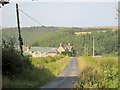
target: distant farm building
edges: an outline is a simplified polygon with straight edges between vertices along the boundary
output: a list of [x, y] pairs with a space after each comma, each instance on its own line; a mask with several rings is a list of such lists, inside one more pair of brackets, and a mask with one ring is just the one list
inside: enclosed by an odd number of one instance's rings
[[72, 54], [73, 54], [75, 50], [74, 50], [72, 45], [70, 43], [66, 44], [64, 44], [60, 43], [60, 46], [58, 48], [54, 47], [32, 47], [30, 48], [23, 46], [24, 55], [29, 55], [33, 57], [43, 57], [52, 56], [53, 57], [57, 55], [63, 55], [61, 54], [66, 55], [72, 56]]
[[71, 56], [75, 56], [75, 51], [73, 47], [70, 43], [66, 44], [64, 44], [60, 43], [60, 45], [58, 49], [57, 50], [59, 54], [67, 55]]
[[60, 43], [60, 45], [58, 49], [58, 51], [60, 54], [65, 51], [72, 51], [73, 50], [73, 46], [71, 45], [69, 44], [71, 43], [65, 44]]
[[58, 51], [57, 53], [57, 48], [53, 47], [31, 47], [29, 50], [26, 46], [26, 49], [24, 49], [24, 53], [27, 55], [31, 55], [33, 57], [42, 57], [53, 56], [57, 55]]

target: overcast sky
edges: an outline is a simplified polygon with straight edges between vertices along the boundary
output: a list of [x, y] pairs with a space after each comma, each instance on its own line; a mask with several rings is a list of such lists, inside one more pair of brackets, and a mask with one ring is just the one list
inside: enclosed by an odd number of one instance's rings
[[[117, 26], [118, 22], [115, 18], [117, 17], [115, 13], [116, 13], [116, 8], [118, 7], [118, 3], [116, 2], [33, 2], [35, 3], [29, 2], [19, 2], [19, 8], [39, 22], [43, 25], [48, 26], [54, 26], [71, 27], [77, 27], [100, 26]], [[2, 14], [2, 22], [0, 21], [2, 24], [2, 27], [17, 27], [16, 15], [15, 2], [11, 2], [11, 3], [2, 7], [2, 12], [0, 8], [0, 18]], [[20, 14], [20, 24], [22, 27], [31, 26], [39, 26], [39, 24], [32, 20], [21, 12], [19, 12]], [[12, 1], [14, 0], [10, 0]]]

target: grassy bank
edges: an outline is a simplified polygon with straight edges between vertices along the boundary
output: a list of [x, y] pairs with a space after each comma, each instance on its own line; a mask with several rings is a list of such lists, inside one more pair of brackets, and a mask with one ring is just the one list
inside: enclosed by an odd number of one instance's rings
[[40, 87], [44, 85], [49, 82], [54, 78], [60, 73], [63, 71], [69, 61], [69, 58], [64, 56], [57, 56], [55, 57], [38, 58], [30, 58], [32, 59], [31, 62], [33, 66], [33, 67], [28, 69], [24, 69], [24, 72], [22, 72], [17, 76], [11, 79], [10, 79], [7, 77], [3, 77], [3, 88], [29, 88]]
[[80, 82], [75, 84], [75, 87], [80, 88], [118, 88], [118, 61], [117, 57], [93, 57], [95, 58], [91, 57], [86, 56], [82, 57], [79, 57], [79, 61], [80, 75], [80, 80], [81, 78]]

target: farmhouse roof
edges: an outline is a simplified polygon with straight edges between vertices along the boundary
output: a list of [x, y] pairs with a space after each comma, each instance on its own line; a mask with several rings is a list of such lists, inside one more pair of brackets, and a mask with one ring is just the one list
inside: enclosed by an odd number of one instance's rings
[[55, 47], [31, 47], [30, 49], [31, 51], [35, 51], [46, 52], [53, 50], [57, 50], [57, 48]]

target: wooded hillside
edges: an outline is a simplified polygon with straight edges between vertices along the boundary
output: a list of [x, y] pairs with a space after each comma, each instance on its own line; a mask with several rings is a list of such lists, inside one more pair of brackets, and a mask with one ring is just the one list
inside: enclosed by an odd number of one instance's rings
[[[71, 27], [73, 28], [56, 27], [23, 27], [25, 28], [21, 28], [22, 35], [24, 43], [24, 45], [31, 46], [40, 46], [55, 47], [59, 47], [59, 44], [62, 43], [71, 43], [74, 47], [77, 53], [77, 55], [92, 55], [93, 43], [93, 37], [94, 35], [95, 47], [95, 55], [113, 54], [117, 54], [118, 50], [118, 30], [116, 29], [113, 30], [113, 28], [79, 28]], [[2, 29], [2, 38], [5, 39], [12, 37], [15, 37], [17, 42], [18, 42], [18, 33], [17, 28], [10, 28], [6, 29]], [[78, 35], [74, 34], [77, 32], [92, 32], [90, 33], [82, 34]]]

